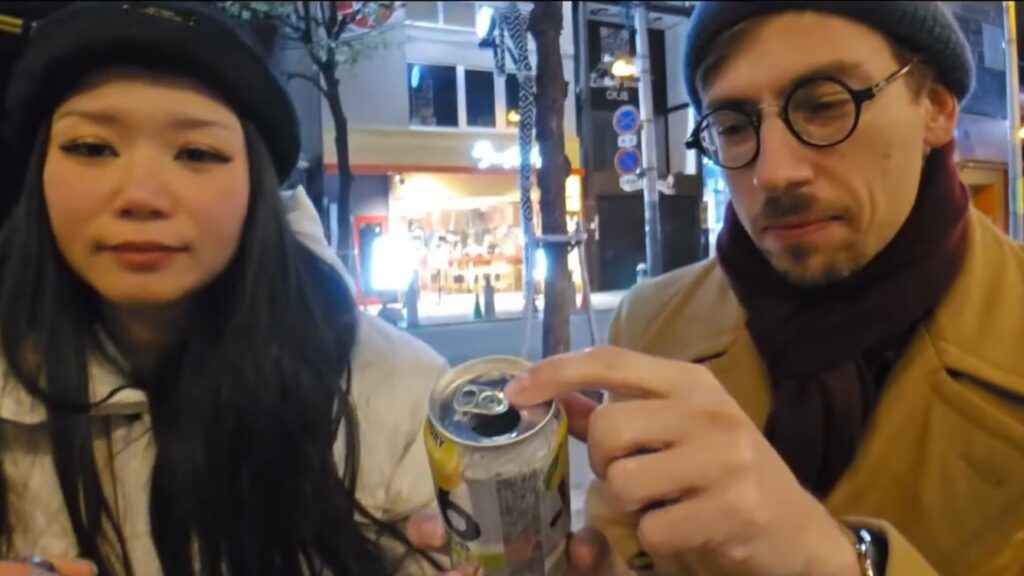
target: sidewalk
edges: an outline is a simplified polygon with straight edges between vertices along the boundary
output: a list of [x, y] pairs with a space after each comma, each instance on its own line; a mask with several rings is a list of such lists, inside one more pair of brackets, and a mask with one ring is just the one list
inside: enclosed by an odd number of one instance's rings
[[[421, 326], [470, 322], [474, 321], [475, 298], [473, 294], [443, 294], [439, 303], [437, 294], [423, 293], [419, 301], [419, 318]], [[524, 305], [524, 297], [522, 293], [495, 293], [495, 302], [496, 320], [508, 320], [522, 317]], [[591, 303], [595, 311], [615, 309], [627, 291], [592, 292]], [[543, 313], [544, 296], [537, 296], [537, 310]], [[366, 306], [366, 311], [371, 314], [377, 314], [382, 306]], [[580, 295], [577, 295], [577, 307], [580, 302]], [[574, 313], [583, 313], [582, 309], [577, 309]]]

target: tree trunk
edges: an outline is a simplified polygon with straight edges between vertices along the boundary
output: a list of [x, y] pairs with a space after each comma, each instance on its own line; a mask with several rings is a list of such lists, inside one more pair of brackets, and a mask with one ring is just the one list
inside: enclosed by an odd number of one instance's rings
[[[542, 165], [538, 172], [542, 234], [563, 236], [567, 233], [565, 191], [565, 182], [570, 170], [565, 154], [564, 127], [564, 102], [567, 96], [567, 85], [565, 81], [559, 40], [563, 28], [562, 2], [537, 2], [532, 8], [529, 20], [529, 29], [537, 48], [536, 103], [536, 133]], [[542, 355], [546, 357], [570, 351], [570, 312], [575, 294], [568, 272], [568, 245], [564, 243], [552, 243], [545, 246], [548, 268], [544, 292], [545, 296], [542, 343]]]
[[338, 195], [337, 224], [338, 235], [337, 254], [350, 272], [355, 273], [352, 248], [352, 237], [350, 200], [353, 177], [350, 164], [347, 118], [343, 109], [337, 75], [334, 67], [330, 64], [321, 70], [327, 94], [327, 102], [333, 119], [335, 134], [336, 162], [338, 174]]

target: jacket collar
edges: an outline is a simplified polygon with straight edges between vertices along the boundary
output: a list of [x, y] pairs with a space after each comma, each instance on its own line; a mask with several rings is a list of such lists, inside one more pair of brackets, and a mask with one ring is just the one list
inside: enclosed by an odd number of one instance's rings
[[[111, 341], [103, 331], [99, 330], [99, 341], [104, 350], [104, 360], [94, 356], [90, 358], [88, 369], [90, 386], [90, 402], [95, 404], [104, 401], [89, 412], [94, 416], [109, 416], [118, 415], [125, 416], [140, 415], [148, 411], [148, 402], [144, 392], [136, 388], [126, 388], [125, 372], [126, 362]], [[0, 420], [28, 425], [39, 424], [47, 421], [47, 410], [44, 403], [30, 394], [14, 377], [5, 365], [0, 370]]]
[[[946, 369], [993, 386], [1001, 393], [1024, 401], [1024, 356], [1009, 348], [1024, 336], [1020, 303], [1024, 297], [1024, 247], [1011, 241], [993, 226], [985, 216], [972, 208], [968, 225], [968, 245], [961, 271], [938, 307], [923, 327], [935, 344], [937, 356]], [[678, 302], [687, 302], [694, 312], [687, 315], [688, 327], [678, 327], [679, 331], [692, 333], [694, 325], [698, 327], [699, 337], [677, 338], [679, 357], [693, 361], [714, 363], [724, 370], [734, 360], [759, 358], [745, 326], [746, 314], [733, 293], [725, 275], [714, 258], [696, 266], [694, 282], [682, 288], [673, 298]], [[661, 328], [647, 331], [648, 334], [663, 334]], [[662, 323], [671, 314], [661, 316]], [[643, 349], [654, 343], [644, 343]]]
[[940, 305], [925, 326], [935, 346], [938, 357], [947, 370], [984, 382], [1024, 403], [1024, 354], [1019, 353], [1020, 341], [1024, 336], [1024, 316], [1021, 304], [1024, 300], [1024, 246], [1012, 242], [981, 213], [972, 210], [968, 231], [968, 245], [962, 270]]

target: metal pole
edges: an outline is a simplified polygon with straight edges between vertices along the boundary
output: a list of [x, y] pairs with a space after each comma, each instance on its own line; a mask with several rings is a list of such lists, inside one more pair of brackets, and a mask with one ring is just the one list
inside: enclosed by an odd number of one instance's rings
[[1015, 17], [1015, 1], [1004, 2], [1005, 12], [1005, 32], [1008, 75], [1007, 73], [1008, 121], [1010, 156], [1008, 160], [1008, 183], [1007, 210], [1008, 228], [1010, 237], [1018, 241], [1024, 241], [1024, 188], [1021, 177], [1022, 147], [1018, 132], [1021, 128], [1019, 75], [1017, 49], [1017, 33]]
[[644, 185], [645, 241], [648, 276], [652, 277], [660, 275], [662, 268], [661, 239], [659, 212], [659, 193], [657, 189], [658, 174], [655, 125], [654, 120], [653, 90], [647, 26], [647, 10], [643, 2], [635, 2], [636, 53], [635, 59], [639, 69], [639, 107], [642, 135], [642, 154], [643, 164], [642, 173]]

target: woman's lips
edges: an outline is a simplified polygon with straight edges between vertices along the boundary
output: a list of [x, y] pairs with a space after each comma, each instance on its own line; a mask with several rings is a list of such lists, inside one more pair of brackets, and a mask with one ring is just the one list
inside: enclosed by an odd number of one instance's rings
[[110, 253], [114, 259], [121, 267], [133, 272], [152, 272], [157, 271], [165, 267], [177, 256], [184, 252], [185, 248], [154, 242], [124, 242], [107, 247], [103, 250]]

